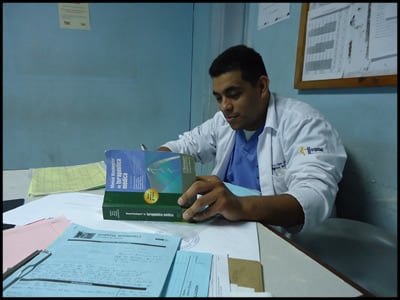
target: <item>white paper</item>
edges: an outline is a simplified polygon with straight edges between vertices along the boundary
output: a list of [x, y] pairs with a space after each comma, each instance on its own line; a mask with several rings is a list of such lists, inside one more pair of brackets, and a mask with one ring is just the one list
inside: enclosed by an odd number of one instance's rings
[[370, 30], [369, 51], [369, 58], [372, 59], [382, 58], [383, 57], [393, 55], [397, 55], [397, 3], [372, 3], [371, 6]]
[[210, 283], [208, 297], [230, 297], [230, 286], [229, 271], [228, 256], [224, 255], [214, 255], [213, 260], [210, 279]]
[[397, 3], [332, 3], [321, 5], [316, 4], [311, 6], [308, 13], [302, 80], [306, 81], [311, 80], [319, 80], [365, 76], [373, 76], [397, 74]]
[[258, 30], [272, 25], [276, 23], [289, 18], [290, 16], [290, 3], [260, 3], [258, 13]]
[[252, 288], [242, 287], [235, 284], [231, 284], [230, 287], [230, 289], [231, 291], [229, 296], [232, 297], [257, 297], [273, 297], [273, 295], [271, 293], [267, 292], [254, 292], [256, 291]]
[[180, 250], [186, 250], [204, 252], [209, 252], [214, 254], [229, 255], [230, 257], [260, 261], [257, 227], [255, 222], [230, 222], [223, 219], [214, 219], [210, 221], [198, 223], [138, 221], [108, 220], [103, 220], [102, 209], [103, 196], [93, 194], [76, 192], [78, 193], [66, 193], [49, 195], [3, 213], [3, 223], [19, 225], [24, 225], [42, 219], [64, 216], [72, 222], [87, 227], [100, 230], [133, 231], [168, 234], [175, 235], [182, 238]]
[[34, 222], [41, 219], [52, 218], [60, 216], [64, 216], [72, 222], [95, 229], [99, 229], [121, 231], [133, 231], [154, 232], [154, 231], [140, 224], [136, 224], [131, 222], [108, 220], [104, 220], [102, 214], [102, 204], [103, 196], [87, 193], [80, 193], [65, 193], [50, 195], [37, 199], [7, 212], [3, 213], [3, 222], [19, 226]]
[[90, 30], [89, 6], [89, 3], [59, 3], [58, 6], [59, 16], [59, 20], [60, 28], [73, 29]]
[[343, 76], [343, 66], [346, 55], [346, 45], [348, 25], [349, 3], [337, 3], [322, 6], [313, 10], [308, 13], [306, 40], [303, 71], [303, 80], [314, 80], [340, 78]]

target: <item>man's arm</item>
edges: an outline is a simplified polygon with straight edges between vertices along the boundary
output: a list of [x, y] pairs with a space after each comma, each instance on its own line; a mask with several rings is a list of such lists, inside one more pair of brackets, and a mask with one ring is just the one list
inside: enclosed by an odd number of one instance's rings
[[288, 194], [275, 195], [271, 196], [250, 196], [240, 197], [233, 194], [217, 176], [198, 176], [197, 180], [192, 185], [178, 200], [178, 205], [185, 206], [190, 199], [192, 199], [198, 195], [202, 195], [188, 208], [184, 211], [183, 218], [186, 220], [192, 219], [196, 221], [201, 221], [209, 218], [217, 214], [221, 215], [228, 220], [233, 221], [239, 221], [243, 220], [252, 221], [257, 221], [261, 223], [286, 227], [290, 227], [304, 224], [304, 215], [302, 207], [294, 197]]

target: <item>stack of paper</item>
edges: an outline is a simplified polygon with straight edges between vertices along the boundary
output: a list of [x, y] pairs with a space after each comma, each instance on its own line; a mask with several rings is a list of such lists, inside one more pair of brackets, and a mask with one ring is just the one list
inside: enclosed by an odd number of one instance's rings
[[[181, 267], [193, 264], [193, 268], [188, 269], [187, 275], [196, 274], [195, 278], [180, 278], [181, 282], [185, 279], [184, 283], [179, 283], [175, 287], [188, 287], [179, 289], [181, 294], [177, 296], [190, 294], [199, 297], [204, 294], [201, 288], [189, 289], [204, 284], [196, 281], [207, 279], [201, 268], [208, 265], [203, 263], [203, 253], [207, 253], [209, 258], [212, 253], [212, 270], [210, 271], [208, 297], [226, 297], [238, 295], [239, 290], [247, 296], [258, 296], [264, 294], [259, 290], [262, 274], [259, 252], [256, 222], [230, 222], [220, 218], [213, 219], [207, 222], [195, 223], [169, 222], [137, 221], [104, 220], [102, 216], [102, 196], [90, 193], [62, 193], [46, 196], [9, 211], [3, 213], [3, 222], [23, 226], [44, 218], [55, 218], [62, 215], [75, 224], [99, 230], [124, 232], [128, 234], [134, 232], [163, 234], [181, 237], [180, 246], [176, 256], [187, 260]], [[237, 195], [252, 194], [252, 192], [232, 185], [227, 186]], [[179, 288], [172, 289], [172, 285], [168, 285], [168, 290], [162, 291], [167, 295], [172, 291], [176, 292]], [[244, 278], [253, 278], [250, 283], [241, 281]], [[185, 274], [184, 270], [180, 269], [176, 274]], [[243, 291], [244, 287], [251, 287], [251, 291]], [[231, 284], [237, 284], [240, 288], [233, 288]], [[169, 283], [176, 282], [172, 277], [168, 281]], [[194, 257], [191, 252], [200, 254]], [[186, 251], [186, 255], [178, 254]], [[246, 265], [242, 265], [242, 260]]]
[[8, 270], [37, 250], [41, 250], [45, 249], [63, 233], [65, 229], [71, 225], [71, 222], [61, 215], [60, 217], [48, 219], [44, 219], [22, 226], [18, 226], [14, 228], [6, 230], [3, 230], [3, 274]]
[[162, 296], [171, 297], [206, 297], [208, 293], [209, 278], [211, 270], [212, 254], [192, 252], [178, 251], [181, 239], [175, 236], [137, 232], [124, 232], [97, 230], [89, 228], [76, 224], [72, 224], [46, 249], [3, 281], [3, 296], [16, 297], [158, 297]]
[[37, 196], [57, 193], [81, 191], [98, 188], [105, 187], [106, 177], [106, 172], [101, 162], [62, 167], [58, 167], [38, 168], [32, 169], [32, 178], [28, 194], [31, 196]]

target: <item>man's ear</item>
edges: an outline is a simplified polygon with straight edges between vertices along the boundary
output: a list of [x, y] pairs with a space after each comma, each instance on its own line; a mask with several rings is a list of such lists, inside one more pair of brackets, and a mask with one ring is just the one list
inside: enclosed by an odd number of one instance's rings
[[269, 78], [267, 76], [263, 75], [259, 77], [259, 87], [262, 94], [267, 94], [269, 90]]

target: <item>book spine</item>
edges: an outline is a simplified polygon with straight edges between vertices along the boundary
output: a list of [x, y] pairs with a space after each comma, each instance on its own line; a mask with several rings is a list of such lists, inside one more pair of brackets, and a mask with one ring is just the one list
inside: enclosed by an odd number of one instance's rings
[[166, 208], [158, 207], [156, 209], [152, 209], [149, 207], [134, 207], [136, 208], [122, 207], [117, 205], [113, 206], [109, 204], [102, 207], [103, 215], [103, 219], [116, 220], [130, 220], [165, 221], [183, 221], [182, 216], [182, 208], [178, 208], [164, 207]]

